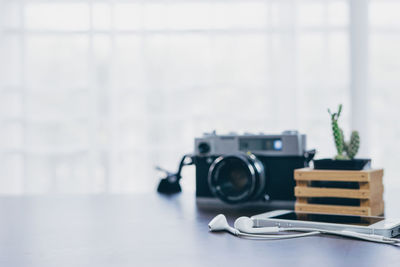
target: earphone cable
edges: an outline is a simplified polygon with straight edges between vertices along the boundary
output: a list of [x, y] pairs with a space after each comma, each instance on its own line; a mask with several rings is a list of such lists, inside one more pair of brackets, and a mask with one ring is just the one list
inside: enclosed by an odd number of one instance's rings
[[[362, 235], [358, 233], [350, 232], [332, 231], [328, 231], [322, 230], [324, 231], [314, 231], [306, 233], [300, 234], [276, 235], [251, 234], [240, 232], [237, 233], [237, 236], [255, 239], [266, 240], [270, 240], [287, 239], [305, 237], [309, 236], [313, 236], [323, 234], [328, 234], [341, 236], [353, 238], [367, 241], [395, 245], [400, 242], [400, 240], [391, 238], [386, 238], [378, 236]], [[311, 229], [303, 228], [293, 228], [289, 229], [282, 229], [282, 231], [306, 231]], [[315, 230], [317, 229], [312, 229]]]
[[381, 236], [365, 234], [348, 231], [338, 231], [324, 230], [313, 228], [280, 228], [281, 233], [282, 232], [287, 231], [292, 231], [307, 232], [311, 231], [315, 232], [319, 232], [321, 234], [328, 234], [353, 238], [374, 242], [384, 243], [389, 244], [393, 244], [400, 243], [400, 239], [389, 238]]
[[319, 235], [320, 233], [321, 232], [315, 231], [306, 233], [298, 234], [280, 235], [268, 235], [256, 234], [252, 234], [244, 233], [239, 231], [237, 235], [241, 237], [247, 237], [251, 238], [269, 240], [286, 239], [297, 238], [310, 236]]

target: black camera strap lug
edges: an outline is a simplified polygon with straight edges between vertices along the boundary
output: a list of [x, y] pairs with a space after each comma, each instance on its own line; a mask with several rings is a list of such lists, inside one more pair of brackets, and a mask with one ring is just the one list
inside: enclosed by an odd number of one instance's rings
[[[170, 172], [162, 168], [157, 166], [156, 169], [165, 173], [166, 177], [161, 179], [158, 185], [157, 190], [159, 193], [166, 194], [173, 194], [178, 193], [182, 191], [180, 184], [180, 179], [182, 178], [181, 173], [183, 166], [193, 165], [193, 160], [192, 155], [187, 154], [183, 156], [180, 162], [178, 169], [179, 170], [175, 173]], [[188, 162], [187, 159], [191, 159]]]

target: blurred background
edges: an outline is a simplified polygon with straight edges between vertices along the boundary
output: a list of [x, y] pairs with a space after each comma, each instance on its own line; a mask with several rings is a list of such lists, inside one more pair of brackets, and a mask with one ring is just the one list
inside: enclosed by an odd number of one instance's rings
[[[102, 0], [0, 0], [0, 194], [109, 193], [154, 192], [159, 176], [153, 166], [160, 165], [173, 171], [182, 155], [193, 151], [193, 138], [216, 129], [218, 133], [232, 132], [277, 133], [289, 129], [296, 129], [308, 135], [308, 147], [318, 149], [317, 158], [333, 157], [335, 153], [327, 107], [336, 110], [339, 103], [345, 105], [340, 122], [348, 138], [352, 128], [361, 132], [361, 157], [372, 157], [374, 167], [385, 167], [385, 195], [387, 208], [394, 207], [396, 194], [400, 188], [400, 169], [398, 165], [400, 146], [400, 126], [398, 122], [400, 89], [400, 2], [391, 0]], [[184, 171], [184, 190], [194, 191], [193, 168]]]

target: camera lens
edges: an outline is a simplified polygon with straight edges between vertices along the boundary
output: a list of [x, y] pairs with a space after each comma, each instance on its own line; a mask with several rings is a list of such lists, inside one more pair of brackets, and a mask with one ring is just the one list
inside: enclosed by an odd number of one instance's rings
[[254, 155], [242, 154], [222, 156], [214, 161], [209, 170], [208, 180], [209, 188], [215, 196], [228, 203], [234, 204], [244, 202], [259, 197], [265, 188], [265, 178], [263, 166]]

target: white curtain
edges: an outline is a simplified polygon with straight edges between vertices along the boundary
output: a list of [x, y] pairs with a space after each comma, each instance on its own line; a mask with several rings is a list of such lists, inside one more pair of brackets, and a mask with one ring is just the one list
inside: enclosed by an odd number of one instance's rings
[[[348, 136], [358, 118], [366, 123], [361, 130], [363, 156], [371, 156], [375, 165], [386, 167], [385, 184], [390, 198], [400, 186], [396, 152], [400, 150], [400, 127], [397, 122], [399, 91], [397, 87], [399, 76], [400, 18], [397, 13], [400, 3], [393, 1], [353, 1], [358, 5], [365, 5], [367, 24], [351, 25], [354, 6], [351, 0], [282, 0], [221, 0], [211, 1], [189, 0], [153, 0], [149, 1], [103, 0], [48, 1], [44, 0], [0, 0], [0, 194], [122, 192], [153, 191], [158, 179], [154, 164], [174, 170], [181, 155], [192, 151], [194, 137], [215, 129], [218, 133], [235, 132], [276, 133], [288, 129], [297, 129], [307, 134], [309, 148], [317, 148], [319, 157], [331, 157], [335, 154], [327, 108], [336, 109], [340, 102], [345, 106], [340, 122]], [[355, 98], [351, 84], [357, 74], [351, 67], [357, 59], [352, 53], [352, 46], [364, 48], [369, 60], [365, 105]], [[367, 29], [368, 42], [355, 44], [350, 32]], [[185, 181], [187, 187], [193, 189], [193, 177]], [[368, 111], [368, 119], [362, 118], [364, 109]]]

